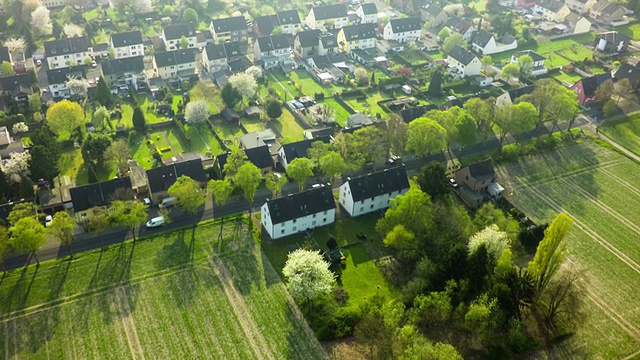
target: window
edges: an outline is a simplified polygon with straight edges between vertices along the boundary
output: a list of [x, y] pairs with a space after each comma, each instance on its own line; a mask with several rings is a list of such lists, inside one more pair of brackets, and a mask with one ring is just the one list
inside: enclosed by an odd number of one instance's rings
[[292, 223], [295, 224], [297, 220], [298, 219], [293, 219]]
[[312, 224], [312, 226], [315, 226], [316, 225], [316, 221], [313, 221]]
[[281, 231], [281, 234], [284, 234], [285, 230], [283, 228]]
[[373, 203], [371, 206], [370, 204], [370, 209], [373, 209], [374, 207]]
[[292, 230], [295, 231], [297, 230], [297, 227], [294, 226]]
[[327, 219], [325, 218], [323, 218], [323, 223], [326, 223], [327, 221]]
[[316, 214], [314, 214], [313, 213], [312, 218], [316, 218]]
[[360, 207], [360, 212], [363, 212], [364, 210], [364, 208], [362, 207]]
[[325, 216], [327, 214], [327, 210], [326, 209], [323, 213]]

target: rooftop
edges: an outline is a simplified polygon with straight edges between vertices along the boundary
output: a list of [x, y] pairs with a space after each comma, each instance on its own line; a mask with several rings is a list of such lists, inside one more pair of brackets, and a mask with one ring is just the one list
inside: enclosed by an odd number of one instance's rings
[[348, 179], [349, 186], [354, 202], [372, 198], [380, 195], [403, 190], [409, 188], [409, 182], [407, 176], [406, 170], [404, 166], [400, 166], [393, 168], [384, 170]]
[[322, 186], [310, 189], [305, 191], [274, 199], [267, 200], [266, 204], [273, 224], [279, 224], [287, 221], [333, 209], [335, 209], [335, 202], [332, 191], [330, 186], [322, 185]]

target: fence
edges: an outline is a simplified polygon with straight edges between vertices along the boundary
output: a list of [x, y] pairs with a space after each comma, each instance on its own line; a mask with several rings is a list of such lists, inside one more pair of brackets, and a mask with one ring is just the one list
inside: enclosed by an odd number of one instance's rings
[[341, 97], [341, 96], [336, 94], [336, 95], [333, 96], [334, 100], [337, 102], [346, 109], [349, 114], [354, 114], [357, 112], [347, 104]]
[[173, 123], [173, 121], [162, 121], [164, 122], [159, 122], [155, 123], [147, 124], [147, 128], [151, 130], [159, 129], [171, 126]]

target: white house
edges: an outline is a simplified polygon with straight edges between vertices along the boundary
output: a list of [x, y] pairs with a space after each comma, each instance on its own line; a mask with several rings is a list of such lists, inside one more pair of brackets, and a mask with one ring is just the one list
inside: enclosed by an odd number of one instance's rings
[[353, 178], [349, 178], [345, 183], [340, 186], [339, 201], [340, 205], [353, 217], [388, 208], [391, 204], [392, 199], [407, 192], [409, 188], [409, 182], [407, 176], [405, 166], [401, 166], [391, 169], [387, 169], [377, 172]]
[[330, 143], [330, 136], [320, 136], [313, 139], [307, 139], [282, 145], [278, 150], [278, 159], [282, 166], [286, 169], [289, 163], [295, 159], [303, 157], [308, 157], [308, 151], [311, 147], [313, 142], [320, 141], [326, 143]]
[[376, 24], [366, 23], [368, 24], [359, 24], [346, 26], [340, 29], [337, 36], [338, 46], [340, 50], [347, 53], [357, 49], [368, 49], [375, 48], [376, 32]]
[[578, 13], [581, 14], [589, 13], [590, 11], [597, 2], [597, 0], [565, 0], [565, 4], [569, 7], [569, 9]]
[[127, 86], [131, 85], [137, 90], [144, 90], [148, 89], [148, 80], [145, 71], [143, 56], [139, 56], [119, 59], [109, 59], [101, 61], [101, 74], [108, 86], [112, 88], [123, 85]]
[[285, 10], [283, 11], [277, 12], [276, 16], [277, 16], [279, 26], [282, 30], [283, 34], [295, 35], [299, 28], [300, 28], [301, 24], [300, 18], [297, 10]]
[[207, 72], [212, 73], [222, 70], [226, 70], [228, 68], [227, 57], [224, 44], [208, 44], [202, 53], [202, 61], [203, 67]]
[[45, 0], [41, 1], [42, 5], [49, 9], [60, 7], [66, 5], [66, 1], [64, 0]]
[[446, 26], [450, 31], [450, 33], [459, 33], [464, 41], [469, 41], [477, 30], [476, 29], [471, 22], [467, 21], [469, 20], [462, 19], [456, 16], [453, 16], [447, 21]]
[[86, 66], [74, 66], [72, 67], [57, 68], [55, 69], [47, 70], [46, 74], [49, 87], [49, 92], [54, 99], [64, 98], [68, 99], [74, 94], [71, 90], [67, 88], [66, 83], [70, 78], [86, 78]]
[[297, 33], [294, 39], [294, 44], [293, 48], [294, 54], [298, 57], [302, 59], [306, 59], [317, 54], [318, 47], [319, 43], [319, 37], [322, 32], [316, 28], [312, 30], [304, 30]]
[[254, 61], [262, 61], [264, 69], [268, 69], [284, 63], [291, 62], [290, 48], [288, 38], [286, 34], [280, 34], [278, 35], [272, 35], [258, 38], [254, 42]]
[[248, 30], [247, 20], [243, 16], [232, 17], [212, 20], [209, 27], [214, 41], [217, 43], [221, 43], [229, 41], [238, 41], [247, 36]]
[[348, 13], [346, 5], [342, 4], [333, 4], [331, 5], [323, 5], [312, 8], [306, 18], [305, 23], [310, 29], [319, 29], [326, 28], [327, 21], [332, 22], [332, 27], [338, 29], [348, 25]]
[[83, 65], [93, 52], [93, 50], [89, 38], [84, 36], [80, 37], [76, 37], [59, 40], [49, 41], [44, 43], [45, 56], [47, 61], [48, 69], [53, 69], [75, 65]]
[[422, 28], [422, 23], [419, 17], [411, 17], [405, 18], [391, 19], [384, 28], [383, 37], [386, 40], [393, 40], [402, 43], [415, 41], [419, 39]]
[[377, 7], [375, 3], [363, 3], [357, 9], [356, 13], [360, 19], [360, 23], [372, 23], [377, 24], [378, 18], [377, 20], [378, 12]]
[[457, 45], [456, 45], [449, 54], [447, 58], [447, 62], [449, 66], [455, 69], [455, 73], [460, 75], [463, 77], [479, 75], [481, 71], [482, 65], [480, 60], [474, 54], [463, 48]]
[[180, 49], [178, 50], [158, 53], [154, 54], [153, 61], [153, 68], [156, 75], [166, 80], [185, 80], [196, 74], [196, 65], [194, 52], [190, 49]]
[[338, 45], [337, 36], [331, 32], [327, 32], [319, 35], [318, 37], [319, 41], [317, 51], [317, 55], [322, 56], [337, 53], [338, 49]]
[[533, 8], [533, 11], [542, 15], [543, 18], [548, 21], [562, 22], [570, 12], [570, 8], [563, 2], [558, 0], [537, 0]]
[[505, 92], [497, 97], [495, 103], [496, 107], [500, 108], [506, 105], [511, 105], [515, 103], [518, 98], [524, 95], [527, 95], [531, 93], [535, 90], [535, 85], [529, 85], [517, 89], [513, 89]]
[[548, 73], [548, 69], [544, 65], [545, 61], [544, 57], [530, 50], [527, 50], [514, 53], [511, 58], [511, 63], [516, 63], [519, 57], [526, 55], [530, 56], [533, 61], [533, 66], [531, 74], [532, 75], [537, 77]]
[[330, 224], [335, 221], [335, 202], [330, 185], [321, 185], [305, 191], [274, 199], [268, 199], [261, 208], [261, 220], [263, 229], [267, 232], [272, 239], [278, 239], [283, 237]]
[[195, 27], [191, 24], [177, 24], [173, 25], [164, 26], [163, 31], [162, 38], [164, 45], [166, 51], [172, 51], [180, 48], [180, 42], [183, 36], [187, 39], [188, 44], [187, 48], [195, 48], [197, 44], [197, 38], [196, 31]]
[[110, 46], [113, 50], [116, 59], [135, 57], [144, 55], [144, 45], [140, 31], [132, 31], [128, 32], [113, 34], [110, 39]]
[[518, 45], [516, 39], [508, 35], [504, 36], [501, 41], [497, 41], [493, 34], [492, 34], [482, 29], [477, 31], [473, 37], [472, 44], [473, 50], [483, 55], [490, 55], [516, 49]]
[[628, 22], [625, 16], [625, 9], [622, 5], [604, 0], [600, 0], [593, 6], [589, 13], [590, 17], [595, 20], [603, 23], [607, 25], [611, 25], [615, 26], [623, 24]]
[[579, 15], [576, 13], [572, 12], [564, 19], [568, 25], [570, 30], [569, 33], [578, 34], [586, 33], [590, 32], [591, 28], [591, 21], [587, 17]]

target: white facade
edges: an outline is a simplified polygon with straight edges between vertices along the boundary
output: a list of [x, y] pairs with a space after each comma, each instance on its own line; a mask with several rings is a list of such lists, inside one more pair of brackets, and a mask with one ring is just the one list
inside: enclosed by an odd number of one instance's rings
[[410, 42], [415, 41], [419, 39], [421, 30], [416, 30], [394, 33], [391, 25], [391, 21], [385, 25], [383, 33], [383, 38], [386, 40], [393, 40], [402, 43]]
[[376, 24], [378, 20], [377, 17], [378, 13], [368, 14], [364, 14], [363, 8], [362, 4], [361, 6], [359, 6], [356, 12], [356, 13], [361, 20], [361, 23], [372, 23]]
[[62, 55], [56, 56], [49, 56], [46, 58], [49, 70], [60, 68], [72, 66], [72, 63], [79, 65], [85, 64], [85, 60], [90, 57], [93, 52], [92, 48], [89, 48], [86, 52], [82, 52], [71, 54]]
[[[178, 49], [180, 46], [180, 40], [182, 39], [177, 39], [167, 40], [166, 37], [163, 37], [163, 41], [165, 46], [166, 51], [172, 51]], [[186, 37], [188, 41], [188, 48], [195, 48], [197, 45], [197, 37], [194, 32], [193, 36]]]
[[196, 61], [192, 62], [180, 64], [162, 67], [156, 67], [157, 74], [163, 79], [170, 79], [178, 77], [178, 72], [180, 71], [193, 70], [195, 73], [196, 65]]
[[335, 208], [289, 220], [282, 223], [273, 224], [267, 202], [261, 208], [261, 219], [262, 225], [272, 239], [276, 239], [291, 235], [311, 229], [330, 224], [335, 221]]
[[580, 14], [588, 13], [593, 7], [597, 2], [597, 0], [588, 0], [584, 1], [578, 0], [565, 0], [565, 3], [569, 9], [577, 12]]
[[211, 73], [216, 72], [222, 70], [228, 69], [228, 65], [227, 58], [225, 57], [217, 59], [208, 59], [206, 52], [207, 51], [203, 51], [202, 62], [204, 68], [207, 72]]
[[409, 188], [398, 191], [394, 191], [359, 201], [354, 202], [349, 183], [348, 181], [340, 187], [339, 201], [342, 207], [348, 212], [350, 216], [354, 217], [387, 208], [391, 205], [390, 200], [407, 192]]
[[111, 44], [115, 54], [116, 59], [126, 58], [138, 56], [144, 56], [144, 46], [141, 42], [141, 44], [137, 44], [128, 46], [117, 47], [113, 47], [113, 44]]
[[43, 0], [41, 4], [50, 9], [51, 8], [60, 7], [65, 5], [66, 4], [64, 0]]
[[561, 22], [566, 18], [566, 16], [570, 14], [570, 8], [566, 5], [562, 6], [558, 11], [554, 11], [541, 6], [537, 4], [533, 8], [533, 12], [541, 13], [543, 18], [548, 21]]
[[313, 9], [312, 9], [305, 20], [305, 24], [312, 29], [324, 29], [326, 21], [330, 20], [333, 21], [333, 27], [337, 29], [341, 28], [348, 25], [348, 16], [332, 18], [333, 19], [317, 20], [316, 21]]
[[475, 43], [472, 44], [473, 50], [484, 55], [489, 55], [503, 52], [516, 49], [518, 45], [516, 40], [514, 39], [512, 43], [506, 44], [497, 43], [494, 36], [492, 36], [488, 43], [483, 47], [482, 47]]
[[300, 26], [299, 22], [298, 24], [281, 24], [280, 27], [282, 29], [282, 33], [289, 35], [295, 35], [300, 27]]
[[473, 60], [468, 64], [464, 64], [460, 62], [454, 58], [448, 55], [447, 59], [447, 63], [452, 67], [456, 69], [458, 73], [462, 75], [462, 77], [473, 76], [479, 75], [481, 72], [482, 66], [481, 62], [478, 58], [474, 56]]

